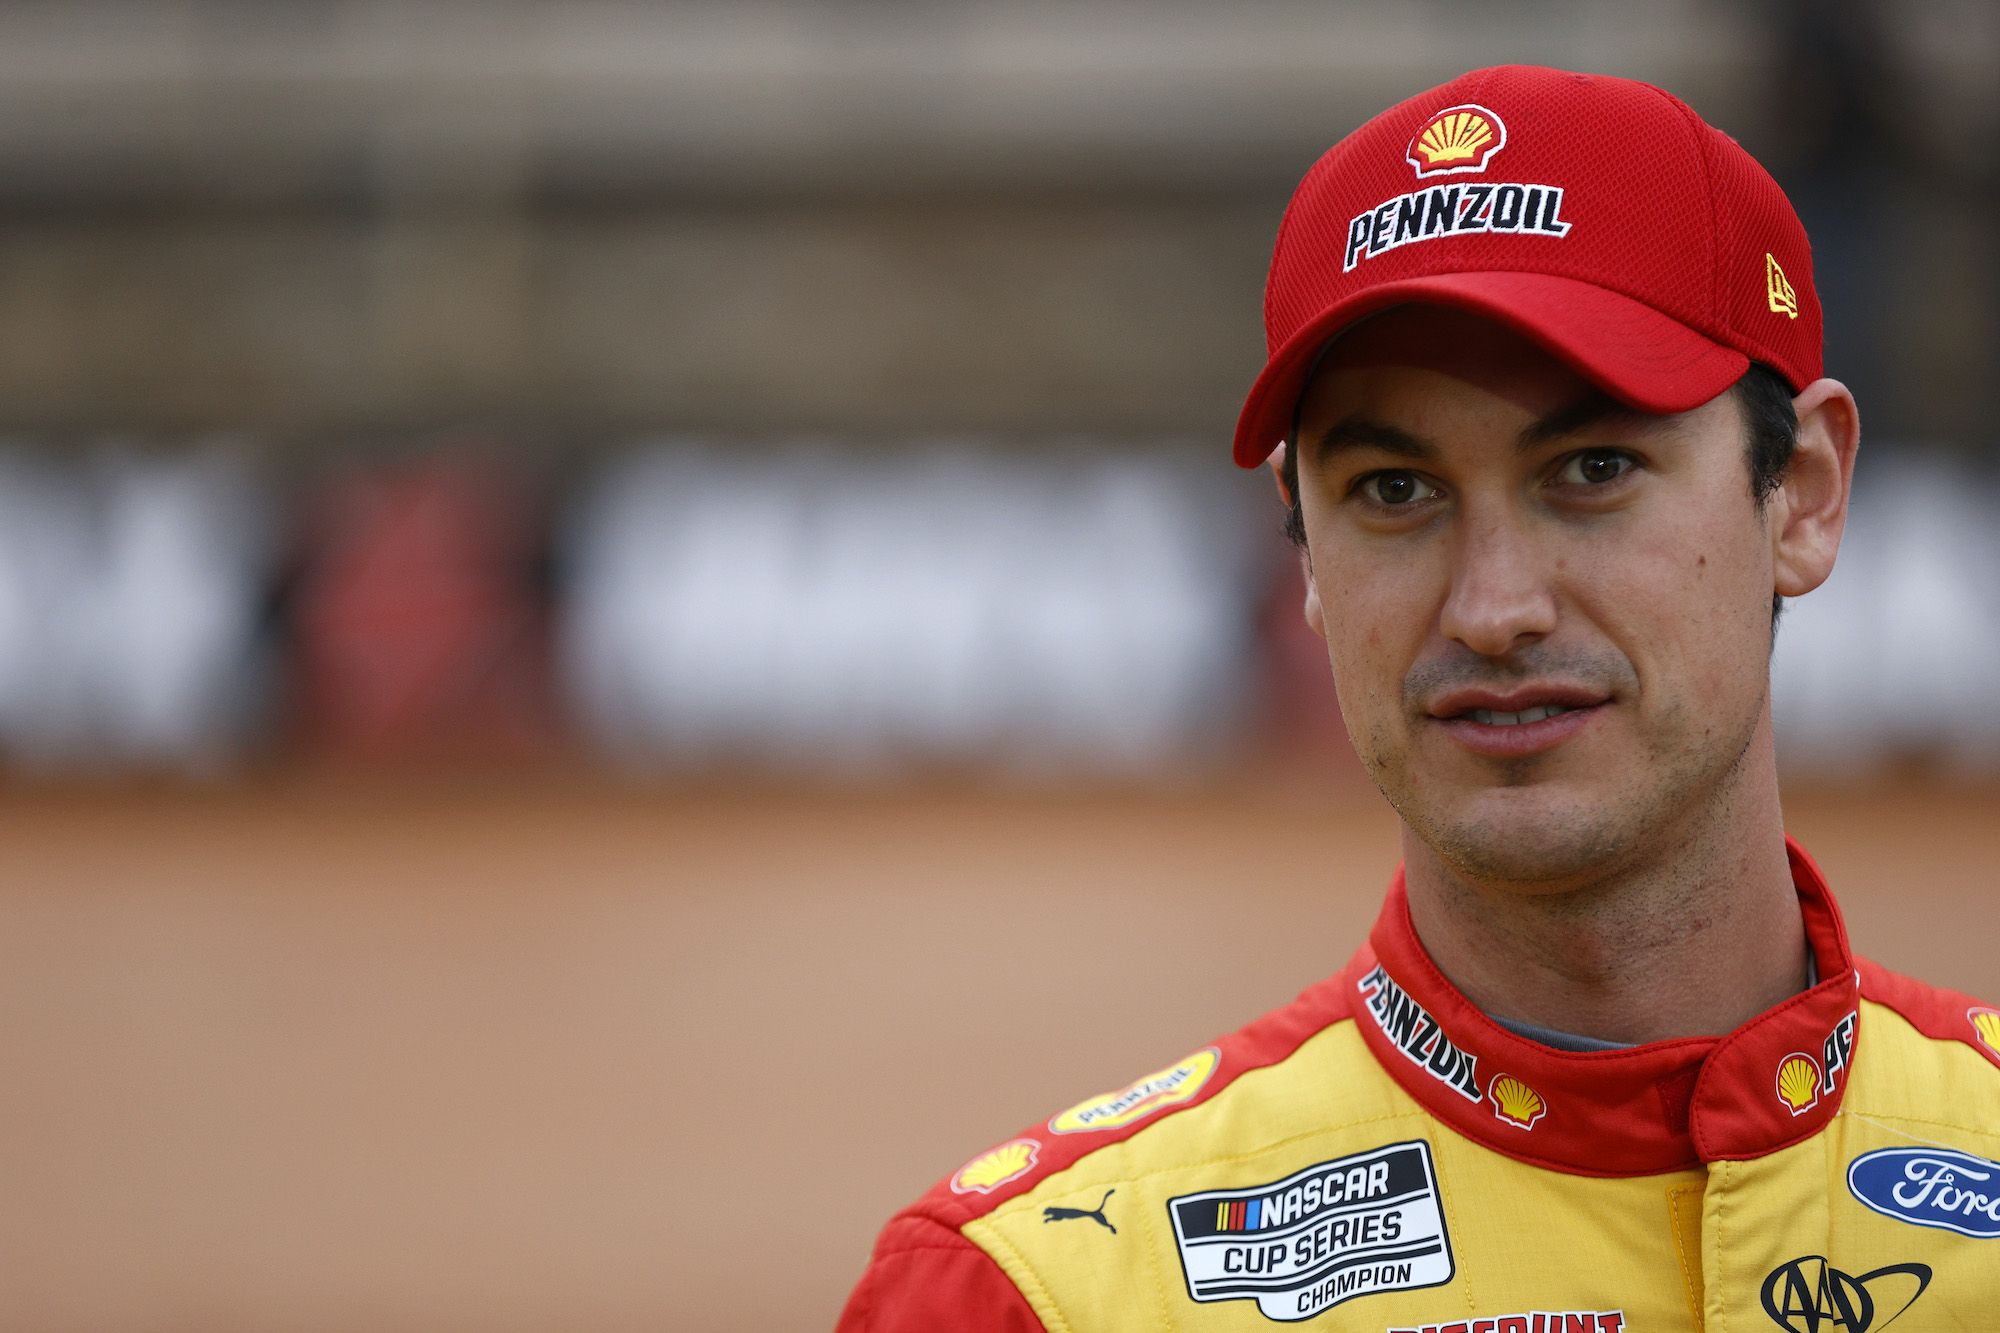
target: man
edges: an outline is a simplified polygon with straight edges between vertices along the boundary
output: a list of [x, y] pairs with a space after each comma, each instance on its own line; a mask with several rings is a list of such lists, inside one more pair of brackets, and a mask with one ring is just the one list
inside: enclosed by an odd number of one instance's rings
[[889, 1224], [844, 1317], [844, 1330], [1103, 1330], [1313, 1327], [1475, 1333], [2000, 1327], [2000, 1012], [1855, 959], [1820, 872], [1782, 832], [1767, 686], [1779, 599], [1811, 592], [1834, 566], [1859, 433], [1852, 396], [1820, 372], [1820, 322], [1806, 237], [1782, 192], [1740, 148], [1660, 90], [1622, 80], [1511, 66], [1475, 72], [1384, 113], [1327, 153], [1298, 188], [1278, 239], [1266, 297], [1271, 355], [1238, 424], [1236, 461], [1274, 464], [1309, 573], [1305, 617], [1323, 636], [1353, 743], [1403, 821], [1404, 859], [1373, 935], [1344, 970], [1276, 1013], [1127, 1088], [1085, 1101], [974, 1159]]

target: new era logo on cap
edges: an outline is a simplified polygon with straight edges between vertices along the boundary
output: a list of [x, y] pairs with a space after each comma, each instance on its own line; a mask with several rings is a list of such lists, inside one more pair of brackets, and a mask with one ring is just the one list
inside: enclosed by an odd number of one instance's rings
[[1820, 375], [1821, 320], [1805, 233], [1783, 192], [1743, 149], [1666, 92], [1634, 81], [1524, 66], [1477, 70], [1381, 114], [1330, 150], [1306, 175], [1287, 210], [1270, 269], [1265, 306], [1269, 359], [1240, 416], [1234, 452], [1240, 465], [1256, 466], [1282, 441], [1318, 350], [1348, 326], [1376, 310], [1415, 301], [1464, 308], [1530, 336], [1620, 401], [1645, 412], [1686, 411], [1727, 389], [1753, 361], [1769, 364], [1798, 390]]

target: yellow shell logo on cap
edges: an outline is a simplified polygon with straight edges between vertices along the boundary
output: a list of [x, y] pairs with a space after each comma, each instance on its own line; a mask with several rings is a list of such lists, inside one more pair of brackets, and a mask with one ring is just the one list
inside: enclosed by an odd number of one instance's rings
[[1419, 177], [1485, 170], [1489, 160], [1506, 142], [1505, 128], [1499, 117], [1487, 108], [1469, 104], [1446, 109], [1434, 114], [1413, 137], [1406, 156]]
[[1980, 1042], [1997, 1057], [2000, 1057], [2000, 1012], [1993, 1009], [1976, 1007], [1968, 1010], [1967, 1016]]
[[1057, 1115], [1049, 1123], [1050, 1131], [1059, 1134], [1116, 1129], [1170, 1106], [1188, 1101], [1198, 1094], [1215, 1070], [1221, 1052], [1210, 1046], [1167, 1068], [1153, 1072], [1122, 1089], [1090, 1099]]
[[1546, 1104], [1538, 1092], [1511, 1074], [1502, 1074], [1495, 1077], [1489, 1087], [1489, 1095], [1494, 1104], [1496, 1118], [1525, 1129], [1530, 1128], [1545, 1114]]
[[1771, 254], [1766, 253], [1767, 298], [1771, 312], [1784, 314], [1789, 318], [1796, 319], [1798, 315], [1797, 297], [1782, 268]]
[[1484, 117], [1472, 112], [1457, 112], [1435, 119], [1418, 137], [1418, 150], [1432, 167], [1444, 163], [1458, 164], [1472, 160], [1477, 152], [1494, 138], [1490, 124]]
[[1779, 1064], [1776, 1081], [1776, 1094], [1794, 1116], [1802, 1114], [1816, 1105], [1820, 1095], [1821, 1075], [1818, 1063], [1809, 1055], [1802, 1053], [1792, 1053]]
[[1041, 1145], [1034, 1139], [1017, 1139], [994, 1148], [972, 1159], [951, 1178], [950, 1187], [956, 1193], [986, 1193], [1023, 1175], [1035, 1165]]

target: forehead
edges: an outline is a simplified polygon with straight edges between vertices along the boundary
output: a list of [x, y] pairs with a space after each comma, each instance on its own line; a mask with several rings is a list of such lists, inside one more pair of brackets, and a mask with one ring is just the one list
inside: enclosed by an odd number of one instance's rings
[[1419, 409], [1428, 397], [1426, 390], [1450, 382], [1468, 386], [1535, 419], [1595, 392], [1588, 381], [1529, 339], [1497, 323], [1467, 312], [1435, 306], [1408, 305], [1392, 308], [1349, 329], [1324, 352], [1300, 402], [1300, 426], [1303, 437], [1358, 409], [1374, 412]]

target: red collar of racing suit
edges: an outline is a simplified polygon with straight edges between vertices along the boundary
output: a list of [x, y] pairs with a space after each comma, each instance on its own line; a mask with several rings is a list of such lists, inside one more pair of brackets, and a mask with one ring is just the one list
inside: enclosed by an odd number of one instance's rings
[[1800, 1141], [1821, 1130], [1839, 1108], [1853, 1054], [1860, 986], [1840, 915], [1821, 873], [1802, 848], [1787, 838], [1791, 870], [1821, 982], [1747, 1022], [1726, 1036], [1677, 1039], [1619, 1050], [1581, 1053], [1562, 1052], [1516, 1036], [1484, 1015], [1440, 974], [1413, 931], [1400, 867], [1376, 927], [1345, 973], [1362, 1035], [1384, 1069], [1431, 1113], [1464, 1135], [1513, 1158], [1571, 1173], [1602, 1176], [1653, 1174], [1713, 1161], [1756, 1157]]

